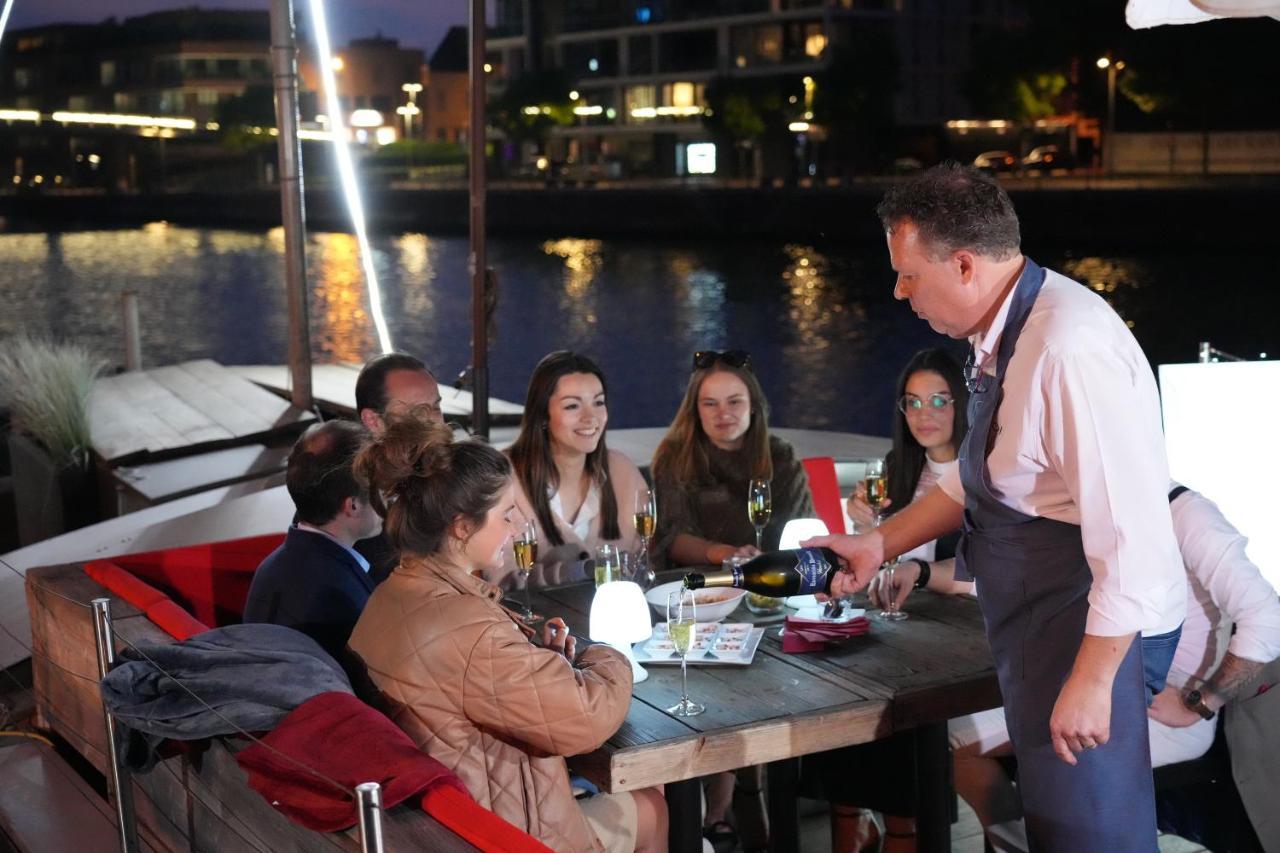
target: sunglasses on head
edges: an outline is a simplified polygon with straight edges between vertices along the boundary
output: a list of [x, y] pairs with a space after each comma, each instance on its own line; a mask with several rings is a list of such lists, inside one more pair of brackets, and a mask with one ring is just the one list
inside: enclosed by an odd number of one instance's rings
[[750, 369], [751, 365], [749, 353], [743, 350], [731, 350], [722, 352], [710, 350], [708, 351], [696, 351], [693, 356], [693, 370], [706, 369], [711, 367], [718, 362], [720, 362], [732, 367]]

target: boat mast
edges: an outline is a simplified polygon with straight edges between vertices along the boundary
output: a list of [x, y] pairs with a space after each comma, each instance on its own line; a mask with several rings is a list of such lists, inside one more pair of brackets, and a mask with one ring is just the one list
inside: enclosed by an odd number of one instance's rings
[[488, 329], [486, 305], [487, 271], [485, 232], [486, 185], [485, 126], [486, 89], [485, 58], [486, 28], [486, 0], [470, 0], [470, 50], [469, 73], [470, 99], [468, 139], [469, 143], [470, 255], [469, 267], [472, 291], [472, 393], [472, 428], [475, 435], [489, 439], [489, 414]]
[[298, 134], [299, 112], [297, 93], [297, 51], [292, 0], [270, 0], [271, 51], [278, 136], [278, 169], [284, 237], [285, 278], [288, 314], [288, 356], [292, 402], [298, 408], [309, 410], [313, 407], [309, 323], [306, 284], [305, 228], [301, 150]]

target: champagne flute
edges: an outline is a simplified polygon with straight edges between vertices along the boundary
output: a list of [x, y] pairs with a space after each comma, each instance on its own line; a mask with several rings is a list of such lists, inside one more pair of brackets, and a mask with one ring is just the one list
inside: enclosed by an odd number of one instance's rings
[[526, 520], [513, 539], [513, 549], [517, 568], [523, 580], [524, 592], [524, 609], [520, 616], [525, 623], [537, 622], [540, 618], [532, 610], [530, 585], [532, 568], [536, 565], [538, 545], [537, 528], [533, 520]]
[[669, 593], [667, 601], [667, 618], [669, 635], [675, 648], [681, 659], [682, 691], [681, 701], [666, 710], [676, 716], [694, 716], [705, 712], [705, 706], [691, 701], [688, 696], [687, 687], [687, 657], [696, 639], [696, 600], [692, 590], [682, 589]]
[[748, 515], [756, 533], [756, 548], [762, 551], [762, 534], [771, 517], [771, 494], [769, 481], [765, 479], [752, 479], [749, 486], [748, 505]]
[[884, 575], [885, 584], [881, 588], [881, 595], [885, 596], [883, 608], [878, 614], [878, 618], [887, 621], [900, 621], [908, 618], [908, 614], [900, 610], [897, 605], [897, 589], [895, 585], [895, 576], [898, 560], [884, 564], [881, 571]]
[[867, 502], [873, 513], [873, 526], [879, 526], [881, 519], [881, 510], [887, 491], [887, 480], [883, 458], [868, 461], [864, 475], [864, 482]]
[[650, 586], [656, 578], [650, 563], [649, 546], [656, 527], [656, 501], [652, 490], [645, 486], [640, 486], [635, 490], [633, 520], [636, 531], [642, 541], [633, 575], [643, 588]]

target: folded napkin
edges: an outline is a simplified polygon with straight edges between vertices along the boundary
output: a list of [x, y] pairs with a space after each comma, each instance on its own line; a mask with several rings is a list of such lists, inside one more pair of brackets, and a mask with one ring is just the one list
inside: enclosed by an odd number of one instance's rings
[[870, 630], [870, 621], [864, 616], [837, 621], [788, 616], [785, 621], [785, 628], [782, 639], [782, 650], [787, 653], [819, 651], [823, 649], [828, 641], [863, 635]]

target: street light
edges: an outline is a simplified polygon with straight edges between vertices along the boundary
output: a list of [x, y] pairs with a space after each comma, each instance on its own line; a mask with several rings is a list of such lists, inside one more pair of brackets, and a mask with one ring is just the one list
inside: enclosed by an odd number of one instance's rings
[[401, 90], [406, 93], [408, 100], [404, 105], [397, 107], [396, 112], [403, 117], [405, 125], [405, 139], [412, 139], [412, 125], [413, 117], [420, 114], [421, 110], [416, 106], [416, 97], [423, 89], [423, 85], [415, 82], [401, 84]]
[[1108, 56], [1103, 56], [1096, 61], [1097, 68], [1107, 71], [1107, 112], [1103, 153], [1104, 172], [1111, 174], [1114, 168], [1113, 143], [1115, 108], [1115, 96], [1116, 76], [1118, 72], [1124, 69], [1125, 63], [1121, 60], [1113, 60]]

